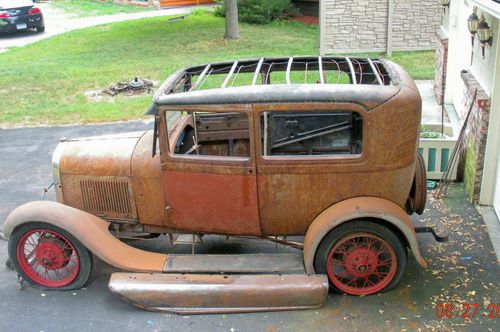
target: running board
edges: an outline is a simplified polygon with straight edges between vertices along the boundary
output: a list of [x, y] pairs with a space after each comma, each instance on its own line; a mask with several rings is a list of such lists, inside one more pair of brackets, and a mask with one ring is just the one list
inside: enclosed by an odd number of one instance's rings
[[147, 310], [183, 314], [205, 314], [295, 310], [317, 308], [323, 306], [327, 298], [329, 285], [326, 275], [311, 275], [299, 274], [277, 275], [234, 275], [166, 274], [127, 273], [116, 272], [112, 274], [109, 284], [109, 289], [114, 293], [121, 295], [124, 300], [136, 306]]
[[231, 255], [169, 255], [162, 272], [169, 273], [245, 273], [251, 274], [254, 273], [295, 273], [304, 274], [303, 258], [302, 254], [298, 255], [292, 254], [239, 254]]

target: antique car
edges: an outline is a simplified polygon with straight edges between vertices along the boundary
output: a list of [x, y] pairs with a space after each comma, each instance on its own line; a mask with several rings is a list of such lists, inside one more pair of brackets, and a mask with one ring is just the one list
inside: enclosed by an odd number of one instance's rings
[[[32, 284], [45, 289], [68, 290], [84, 287], [91, 273], [94, 255], [124, 272], [113, 273], [108, 287], [134, 304], [147, 309], [188, 313], [299, 309], [322, 306], [330, 289], [350, 295], [367, 295], [395, 288], [405, 272], [408, 247], [420, 266], [427, 267], [417, 242], [416, 231], [434, 232], [428, 228], [415, 229], [410, 214], [423, 212], [426, 200], [425, 166], [418, 152], [421, 99], [413, 80], [401, 67], [384, 59], [353, 57], [286, 57], [212, 63], [178, 70], [160, 86], [147, 113], [154, 117], [154, 130], [95, 137], [62, 139], [53, 155], [53, 173], [57, 202], [43, 201], [30, 202], [14, 210], [5, 221], [4, 232], [9, 239], [9, 256], [20, 277]], [[174, 234], [243, 236], [275, 241], [302, 249], [300, 256], [284, 254], [240, 255], [165, 254], [140, 250], [121, 241], [116, 235], [126, 233], [169, 237]], [[289, 236], [302, 236], [303, 241], [289, 241]]]

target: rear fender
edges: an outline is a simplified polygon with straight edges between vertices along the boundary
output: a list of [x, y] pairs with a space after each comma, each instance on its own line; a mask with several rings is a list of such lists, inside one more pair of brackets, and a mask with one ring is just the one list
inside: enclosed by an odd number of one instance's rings
[[161, 272], [168, 256], [164, 254], [159, 254], [137, 249], [125, 244], [112, 236], [108, 229], [109, 223], [102, 219], [88, 213], [60, 203], [48, 201], [34, 201], [20, 206], [10, 213], [4, 224], [4, 234], [6, 238], [9, 238], [14, 229], [23, 224], [31, 222], [44, 222], [58, 227], [68, 232], [82, 243], [85, 247], [102, 260], [111, 265], [117, 268], [129, 271], [142, 272]]
[[328, 208], [316, 217], [307, 230], [304, 241], [304, 263], [307, 274], [315, 274], [314, 267], [314, 260], [316, 251], [322, 239], [333, 229], [343, 223], [354, 220], [362, 220], [363, 218], [378, 219], [382, 224], [387, 223], [394, 226], [403, 234], [417, 261], [424, 268], [428, 267], [420, 252], [414, 228], [410, 218], [401, 207], [392, 202], [385, 199], [374, 197], [359, 197], [342, 201]]

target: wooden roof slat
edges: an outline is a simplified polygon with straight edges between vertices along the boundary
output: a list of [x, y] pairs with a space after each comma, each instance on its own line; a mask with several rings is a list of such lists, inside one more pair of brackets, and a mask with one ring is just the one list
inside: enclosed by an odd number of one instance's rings
[[259, 73], [260, 73], [264, 59], [265, 58], [260, 58], [260, 59], [258, 63], [255, 71], [254, 74], [252, 82], [252, 85], [255, 85], [257, 81]]
[[189, 91], [195, 90], [199, 85], [202, 81], [204, 77], [208, 71], [211, 67], [211, 64], [208, 64], [201, 73], [193, 86], [191, 87]]
[[225, 88], [227, 85], [236, 68], [238, 64], [238, 61], [235, 61], [232, 66], [222, 85], [221, 88]]
[[376, 77], [377, 81], [378, 81], [379, 85], [384, 85], [380, 76], [377, 69], [376, 68], [374, 64], [370, 58], [368, 58], [368, 61], [373, 72]]
[[351, 61], [348, 57], [345, 57], [346, 62], [348, 63], [351, 74], [352, 79], [352, 83], [354, 84], [358, 84], [357, 82], [355, 73], [353, 65]]
[[292, 65], [293, 63], [293, 57], [290, 57], [288, 61], [286, 72], [286, 82], [287, 84], [291, 84], [290, 74]]
[[320, 79], [320, 83], [323, 84], [325, 83], [323, 73], [323, 68], [322, 57], [320, 56], [318, 56], [318, 67]]

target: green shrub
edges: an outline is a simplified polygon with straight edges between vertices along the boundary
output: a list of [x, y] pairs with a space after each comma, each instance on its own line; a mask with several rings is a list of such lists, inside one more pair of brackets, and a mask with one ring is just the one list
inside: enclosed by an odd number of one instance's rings
[[215, 11], [211, 8], [205, 8], [201, 7], [203, 8], [196, 8], [191, 11], [190, 15], [193, 16], [203, 16], [211, 13]]
[[[298, 14], [298, 10], [291, 2], [291, 0], [238, 0], [238, 12], [240, 21], [245, 22], [259, 24], [266, 24], [277, 19], [281, 19], [296, 15]], [[225, 17], [225, 9], [222, 1], [219, 6], [217, 6], [214, 12], [215, 16]]]
[[225, 17], [225, 10], [224, 3], [222, 0], [218, 0], [216, 1], [217, 5], [215, 7], [213, 12], [215, 16], [220, 17]]

